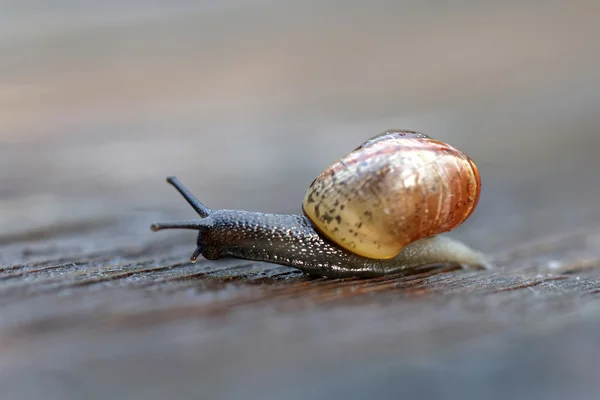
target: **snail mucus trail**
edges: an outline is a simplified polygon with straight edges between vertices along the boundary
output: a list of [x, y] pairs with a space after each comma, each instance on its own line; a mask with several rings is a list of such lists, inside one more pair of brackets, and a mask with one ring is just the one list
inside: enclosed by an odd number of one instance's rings
[[483, 269], [490, 266], [484, 255], [461, 242], [439, 234], [450, 230], [463, 223], [472, 213], [478, 202], [481, 184], [476, 166], [468, 156], [451, 146], [417, 132], [401, 130], [388, 130], [366, 141], [324, 171], [308, 188], [302, 206], [303, 214], [274, 214], [225, 209], [210, 210], [173, 176], [167, 179], [199, 215], [199, 219], [158, 223], [151, 225], [153, 231], [168, 229], [190, 229], [198, 231], [197, 247], [191, 258], [192, 263], [201, 255], [210, 260], [226, 257], [269, 262], [294, 267], [308, 274], [333, 278], [350, 277], [372, 277], [410, 271], [416, 267], [430, 265], [455, 265], [465, 268]]

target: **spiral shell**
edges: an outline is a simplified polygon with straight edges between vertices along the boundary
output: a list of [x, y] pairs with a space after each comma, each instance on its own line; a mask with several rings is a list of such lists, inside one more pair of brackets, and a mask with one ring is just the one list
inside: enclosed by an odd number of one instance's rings
[[472, 213], [478, 202], [481, 186], [480, 177], [476, 166], [466, 154], [447, 144], [433, 139], [422, 133], [398, 130], [389, 130], [368, 140], [325, 170], [312, 183], [304, 196], [303, 211], [319, 231], [330, 240], [349, 251], [368, 258], [387, 259], [394, 257], [407, 245], [419, 239], [451, 230], [464, 222]]

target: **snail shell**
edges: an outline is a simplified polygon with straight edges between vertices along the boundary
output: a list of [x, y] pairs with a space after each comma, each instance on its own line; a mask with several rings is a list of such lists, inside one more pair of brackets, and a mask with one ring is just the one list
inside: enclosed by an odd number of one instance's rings
[[463, 223], [472, 213], [476, 206], [480, 195], [481, 183], [477, 167], [466, 154], [448, 144], [433, 139], [422, 133], [409, 131], [389, 130], [368, 140], [322, 172], [310, 185], [303, 200], [303, 211], [319, 231], [330, 240], [349, 251], [362, 256], [375, 259], [387, 259], [395, 257], [407, 245], [417, 240], [451, 230]]

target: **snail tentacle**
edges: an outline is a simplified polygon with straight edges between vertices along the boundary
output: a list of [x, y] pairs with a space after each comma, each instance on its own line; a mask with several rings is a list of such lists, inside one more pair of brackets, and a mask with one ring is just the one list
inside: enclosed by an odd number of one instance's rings
[[210, 215], [211, 210], [202, 203], [184, 186], [181, 183], [176, 177], [172, 176], [167, 178], [167, 182], [173, 186], [186, 200], [199, 215], [204, 218]]
[[191, 219], [192, 220], [172, 221], [157, 223], [153, 223], [151, 226], [151, 230], [155, 232], [162, 230], [171, 229], [180, 229], [199, 230], [203, 226], [204, 222], [203, 220]]

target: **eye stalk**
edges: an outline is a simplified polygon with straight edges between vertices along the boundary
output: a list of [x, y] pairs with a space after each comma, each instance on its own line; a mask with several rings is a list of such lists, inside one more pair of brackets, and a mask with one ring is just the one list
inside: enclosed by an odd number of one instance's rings
[[[173, 186], [184, 198], [199, 215], [203, 219], [195, 219], [157, 223], [152, 224], [150, 228], [154, 232], [170, 229], [183, 229], [196, 230], [200, 231], [207, 227], [210, 222], [206, 219], [211, 216], [212, 211], [201, 202], [175, 177], [173, 176], [167, 178], [167, 182]], [[195, 262], [204, 249], [199, 244], [190, 259], [191, 262]], [[201, 233], [200, 232], [198, 241], [200, 242]]]
[[206, 226], [204, 219], [210, 216], [212, 211], [202, 203], [184, 186], [181, 183], [176, 177], [168, 177], [167, 182], [176, 188], [176, 189], [192, 207], [200, 216], [203, 219], [195, 219], [176, 221], [172, 221], [160, 223], [155, 223], [151, 225], [151, 230], [155, 232], [160, 230], [173, 229], [182, 229], [199, 230]]

